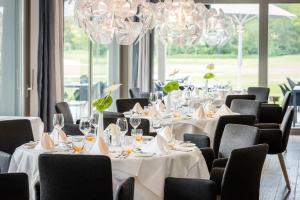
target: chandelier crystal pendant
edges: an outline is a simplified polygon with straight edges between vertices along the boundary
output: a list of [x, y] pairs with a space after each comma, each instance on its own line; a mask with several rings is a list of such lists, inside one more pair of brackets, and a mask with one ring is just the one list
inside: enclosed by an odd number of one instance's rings
[[142, 38], [149, 30], [156, 29], [161, 40], [165, 44], [173, 43], [180, 44], [194, 44], [203, 41], [208, 45], [214, 46], [218, 45], [222, 45], [226, 43], [229, 37], [228, 31], [226, 31], [225, 14], [220, 10], [212, 9], [208, 10], [203, 3], [195, 3], [194, 0], [167, 0], [156, 3], [149, 2], [146, 0], [75, 0], [74, 15], [75, 21], [86, 33], [92, 42], [103, 44], [110, 44], [115, 36], [118, 45], [130, 45]]

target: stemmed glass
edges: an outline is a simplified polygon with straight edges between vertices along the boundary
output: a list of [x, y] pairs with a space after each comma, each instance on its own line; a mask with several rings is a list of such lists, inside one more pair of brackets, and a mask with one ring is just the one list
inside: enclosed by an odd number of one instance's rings
[[156, 93], [150, 93], [149, 98], [149, 100], [153, 106], [154, 106], [158, 99], [158, 97]]
[[129, 121], [131, 125], [134, 129], [135, 131], [136, 129], [140, 124], [141, 122], [141, 118], [138, 118], [140, 117], [136, 115], [132, 115], [129, 120]]
[[116, 124], [117, 125], [121, 128], [120, 129], [122, 136], [122, 141], [123, 141], [125, 136], [128, 131], [128, 126], [127, 119], [125, 118], [118, 118]]
[[94, 131], [95, 134], [97, 135], [98, 124], [99, 120], [99, 113], [93, 113], [91, 116], [90, 120], [90, 124], [92, 125], [95, 130]]
[[184, 92], [186, 93], [184, 94], [186, 102], [187, 102], [187, 114], [189, 114], [189, 106], [191, 98], [191, 92], [192, 91], [188, 90]]
[[[56, 130], [57, 137], [56, 141], [53, 137], [54, 140], [54, 143], [57, 145], [59, 145], [59, 133], [64, 126], [64, 119], [63, 114], [59, 114], [61, 113], [57, 114], [54, 114], [53, 119], [53, 125]], [[53, 136], [54, 138], [54, 135]]]
[[89, 132], [91, 127], [90, 121], [88, 117], [84, 117], [82, 118], [81, 118], [79, 126], [80, 131], [86, 136]]

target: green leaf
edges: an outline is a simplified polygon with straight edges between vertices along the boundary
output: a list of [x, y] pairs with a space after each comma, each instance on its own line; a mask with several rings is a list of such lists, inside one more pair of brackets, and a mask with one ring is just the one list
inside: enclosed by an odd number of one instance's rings
[[112, 105], [113, 101], [113, 99], [111, 95], [108, 95], [102, 98], [97, 99], [93, 102], [92, 106], [96, 108], [97, 111], [102, 112], [106, 110]]
[[169, 93], [176, 90], [179, 90], [179, 83], [176, 81], [170, 81], [170, 82], [166, 84], [163, 88], [163, 91], [167, 93]]
[[209, 72], [210, 73], [206, 73], [203, 77], [204, 79], [208, 80], [216, 77], [215, 76], [214, 74]]

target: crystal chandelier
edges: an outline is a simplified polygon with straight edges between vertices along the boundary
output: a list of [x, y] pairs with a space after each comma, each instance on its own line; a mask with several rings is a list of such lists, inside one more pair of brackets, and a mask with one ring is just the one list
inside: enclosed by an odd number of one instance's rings
[[162, 42], [166, 44], [170, 43], [187, 44], [193, 44], [202, 41], [209, 45], [215, 46], [225, 44], [229, 36], [226, 30], [224, 12], [213, 9], [208, 10], [203, 3], [195, 3], [194, 0], [166, 0], [162, 2], [153, 3], [146, 0], [75, 0], [75, 7], [74, 11], [75, 21], [86, 33], [93, 42], [103, 44], [110, 44], [115, 36], [118, 45], [130, 45], [141, 38], [150, 30], [155, 28]]

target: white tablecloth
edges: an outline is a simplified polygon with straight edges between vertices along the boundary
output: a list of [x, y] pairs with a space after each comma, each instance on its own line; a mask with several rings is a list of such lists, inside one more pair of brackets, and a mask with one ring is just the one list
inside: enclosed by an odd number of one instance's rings
[[[168, 155], [162, 156], [157, 156], [146, 158], [138, 158], [134, 157], [125, 159], [112, 159], [112, 170], [115, 184], [128, 177], [135, 177], [135, 193], [134, 200], [163, 200], [164, 184], [165, 177], [197, 178], [208, 179], [209, 177], [209, 173], [203, 156], [200, 150], [194, 147], [194, 150], [190, 152], [186, 152], [170, 151]], [[28, 149], [22, 145], [21, 147], [17, 148], [12, 157], [9, 169], [9, 172], [26, 172], [29, 176], [31, 199], [34, 199], [33, 192], [33, 185], [39, 180], [38, 163], [38, 155], [44, 152], [33, 149]]]
[[44, 125], [40, 118], [38, 117], [30, 117], [14, 116], [0, 116], [0, 121], [9, 120], [23, 119], [27, 119], [30, 120], [32, 128], [34, 139], [35, 141], [39, 140], [40, 136], [44, 131]]

